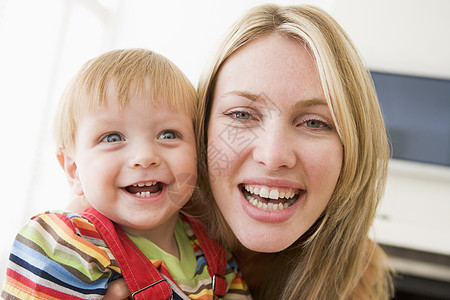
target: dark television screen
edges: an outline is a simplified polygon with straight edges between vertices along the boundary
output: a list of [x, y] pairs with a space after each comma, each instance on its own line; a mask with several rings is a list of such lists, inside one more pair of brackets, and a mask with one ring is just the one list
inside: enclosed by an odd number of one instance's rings
[[392, 145], [394, 158], [450, 166], [450, 80], [445, 80], [377, 72], [371, 71]]

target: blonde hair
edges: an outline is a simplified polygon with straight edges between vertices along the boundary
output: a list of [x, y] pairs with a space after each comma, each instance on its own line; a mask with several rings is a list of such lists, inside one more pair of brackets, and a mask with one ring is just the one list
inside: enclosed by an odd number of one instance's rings
[[280, 264], [282, 278], [272, 278], [262, 296], [266, 298], [295, 299], [346, 299], [363, 295], [363, 299], [387, 299], [392, 291], [392, 283], [383, 251], [367, 237], [379, 202], [384, 192], [388, 160], [390, 155], [384, 123], [371, 78], [352, 43], [341, 27], [324, 10], [311, 6], [280, 6], [268, 4], [256, 7], [243, 16], [229, 31], [220, 47], [212, 64], [204, 71], [198, 87], [199, 102], [198, 121], [198, 149], [203, 171], [199, 177], [199, 186], [212, 209], [209, 220], [212, 235], [230, 246], [235, 246], [236, 240], [214, 201], [208, 184], [207, 161], [207, 131], [215, 84], [221, 66], [227, 58], [245, 44], [260, 37], [275, 33], [290, 38], [296, 39], [311, 51], [322, 83], [322, 87], [344, 150], [343, 163], [339, 179], [332, 197], [323, 213], [313, 226], [289, 248], [280, 253], [289, 264]]
[[183, 109], [191, 115], [194, 120], [197, 102], [195, 88], [181, 70], [166, 57], [146, 49], [123, 49], [110, 51], [88, 61], [84, 65], [67, 86], [60, 101], [57, 111], [54, 126], [54, 137], [59, 151], [63, 149], [73, 152], [77, 130], [77, 125], [84, 112], [101, 109], [104, 104], [108, 88], [113, 87], [119, 104], [124, 107], [128, 102], [131, 94], [135, 93], [142, 98], [148, 99], [155, 105], [161, 105], [165, 104], [174, 109]]

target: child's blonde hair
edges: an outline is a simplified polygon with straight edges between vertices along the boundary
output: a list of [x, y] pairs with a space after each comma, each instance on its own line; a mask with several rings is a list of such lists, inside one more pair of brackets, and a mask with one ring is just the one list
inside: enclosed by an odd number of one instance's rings
[[195, 88], [189, 80], [179, 68], [166, 57], [146, 49], [124, 49], [110, 51], [88, 61], [84, 65], [68, 85], [63, 94], [57, 110], [54, 128], [54, 135], [58, 151], [64, 149], [70, 152], [74, 150], [78, 123], [84, 112], [99, 109], [104, 105], [107, 91], [109, 87], [113, 86], [120, 106], [124, 106], [128, 103], [130, 96], [137, 95], [141, 98], [145, 98], [155, 105], [167, 105], [171, 108], [184, 110], [192, 116], [194, 122], [197, 100]]

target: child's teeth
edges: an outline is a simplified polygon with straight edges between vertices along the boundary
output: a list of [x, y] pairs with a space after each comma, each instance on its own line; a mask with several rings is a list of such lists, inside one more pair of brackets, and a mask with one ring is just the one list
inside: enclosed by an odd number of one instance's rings
[[144, 198], [149, 198], [151, 194], [151, 193], [147, 191], [148, 192], [139, 192], [135, 194], [138, 196]]
[[133, 186], [138, 187], [151, 186], [156, 184], [157, 182], [155, 181], [151, 181], [153, 182], [142, 182], [137, 184], [133, 184]]

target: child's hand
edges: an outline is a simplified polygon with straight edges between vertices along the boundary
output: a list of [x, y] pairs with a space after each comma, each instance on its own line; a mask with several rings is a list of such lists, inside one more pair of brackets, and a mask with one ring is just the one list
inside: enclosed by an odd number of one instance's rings
[[103, 300], [117, 300], [128, 299], [131, 295], [130, 291], [129, 291], [124, 279], [123, 278], [112, 281], [108, 285], [108, 289], [106, 294], [103, 298]]

